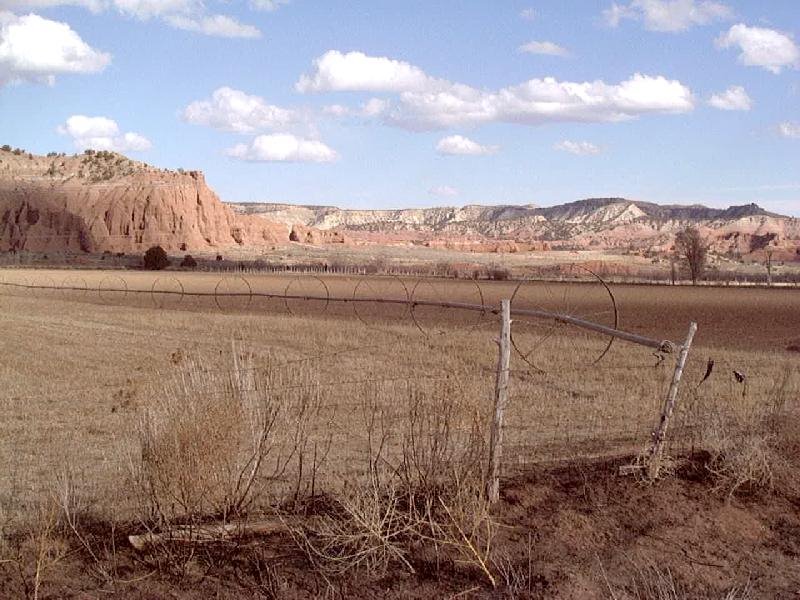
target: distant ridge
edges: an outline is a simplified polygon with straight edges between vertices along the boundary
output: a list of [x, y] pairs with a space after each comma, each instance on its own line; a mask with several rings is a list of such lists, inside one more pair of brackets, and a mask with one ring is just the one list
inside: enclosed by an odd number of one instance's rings
[[758, 255], [770, 250], [783, 260], [800, 260], [800, 220], [770, 212], [753, 203], [720, 209], [699, 205], [660, 204], [617, 197], [605, 198], [590, 198], [550, 207], [507, 205], [488, 206], [470, 205], [459, 207], [444, 206], [427, 208], [364, 210], [323, 206], [258, 203], [230, 204], [236, 212], [288, 225], [298, 223], [323, 230], [337, 229], [359, 243], [422, 243], [432, 246], [460, 249], [495, 247], [510, 251], [540, 248], [623, 250], [644, 253], [669, 253], [677, 231], [688, 226], [698, 227], [709, 240], [714, 251], [735, 256]]
[[533, 205], [466, 205], [462, 207], [444, 206], [435, 206], [427, 208], [385, 209], [344, 209], [331, 205], [316, 205], [250, 202], [228, 203], [239, 212], [246, 214], [262, 214], [287, 210], [308, 211], [317, 217], [337, 213], [364, 213], [389, 214], [427, 212], [436, 213], [465, 211], [478, 212], [486, 219], [511, 219], [520, 217], [541, 215], [548, 219], [569, 219], [607, 206], [623, 204], [633, 204], [649, 217], [664, 220], [727, 220], [755, 216], [761, 216], [777, 218], [792, 218], [785, 215], [771, 212], [754, 203], [734, 205], [724, 209], [713, 208], [698, 204], [690, 205], [671, 204], [665, 205], [645, 201], [631, 200], [620, 197], [610, 198], [589, 198], [547, 207], [540, 207]]
[[0, 148], [0, 250], [115, 252], [140, 251], [156, 243], [173, 252], [215, 249], [229, 247], [253, 248], [287, 244], [423, 245], [434, 248], [472, 252], [512, 252], [589, 249], [631, 252], [653, 257], [670, 251], [677, 232], [685, 226], [698, 227], [717, 253], [761, 260], [768, 251], [777, 260], [800, 260], [800, 220], [768, 212], [754, 203], [718, 209], [697, 205], [665, 205], [622, 198], [589, 198], [556, 206], [513, 205], [416, 208], [393, 210], [344, 210], [333, 206], [223, 203], [208, 186], [201, 172], [159, 169], [112, 152], [88, 152], [70, 155], [55, 153], [39, 156], [5, 146]]
[[671, 204], [663, 205], [657, 203], [619, 198], [590, 198], [564, 204], [545, 208], [536, 209], [538, 213], [550, 218], [558, 218], [563, 219], [590, 210], [595, 210], [606, 206], [625, 203], [635, 205], [649, 217], [665, 220], [726, 220], [752, 216], [765, 216], [779, 218], [788, 218], [788, 217], [767, 211], [755, 203], [729, 207], [725, 209], [711, 208], [700, 204], [688, 205]]

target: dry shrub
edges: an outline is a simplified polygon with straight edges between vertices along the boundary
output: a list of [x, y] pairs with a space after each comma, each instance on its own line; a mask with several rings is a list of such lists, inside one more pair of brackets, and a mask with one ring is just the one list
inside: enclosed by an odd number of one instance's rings
[[700, 419], [700, 444], [710, 455], [707, 467], [717, 479], [717, 487], [731, 495], [740, 490], [751, 491], [762, 489], [771, 489], [778, 483], [789, 485], [796, 477], [789, 466], [786, 453], [782, 446], [787, 435], [794, 435], [783, 427], [794, 391], [793, 371], [788, 364], [766, 396], [757, 400], [749, 399], [745, 392], [742, 397], [712, 406]]
[[721, 595], [715, 594], [699, 594], [695, 591], [690, 591], [680, 583], [669, 568], [661, 566], [649, 559], [639, 558], [634, 560], [630, 560], [630, 572], [623, 578], [624, 584], [620, 586], [612, 585], [602, 564], [600, 565], [607, 589], [612, 600], [750, 600], [753, 596], [749, 581], [743, 585], [734, 585]]
[[776, 449], [777, 436], [771, 430], [766, 419], [762, 415], [730, 413], [711, 415], [704, 425], [702, 432], [702, 445], [710, 454], [707, 467], [717, 480], [717, 488], [725, 490], [730, 495], [741, 489], [751, 491], [762, 489], [772, 489], [776, 480], [776, 470], [784, 459]]
[[611, 595], [614, 600], [689, 600], [690, 596], [674, 578], [672, 572], [668, 569], [661, 569], [655, 565], [648, 563], [643, 566], [634, 566], [635, 570], [631, 578], [631, 583], [627, 587], [631, 592], [611, 590]]
[[0, 554], [0, 567], [4, 568], [16, 580], [24, 598], [38, 599], [43, 594], [47, 574], [57, 566], [67, 555], [69, 549], [63, 535], [58, 503], [53, 497], [39, 503], [30, 523], [18, 529], [18, 533], [3, 540], [2, 554]]
[[518, 598], [532, 598], [538, 586], [534, 574], [533, 535], [529, 530], [527, 534], [527, 543], [524, 555], [516, 551], [502, 553], [498, 552], [493, 561], [494, 568], [501, 583], [502, 597], [510, 600]]
[[384, 575], [392, 563], [399, 562], [410, 571], [415, 571], [406, 557], [405, 545], [412, 533], [415, 525], [408, 511], [401, 506], [401, 498], [397, 490], [387, 485], [378, 486], [374, 481], [372, 485], [344, 487], [335, 497], [333, 508], [312, 518], [300, 528], [293, 529], [294, 538], [306, 552], [311, 563], [325, 574], [340, 575], [356, 569], [362, 569], [369, 573]]
[[115, 534], [115, 524], [113, 520], [101, 521], [91, 508], [91, 504], [87, 498], [79, 493], [75, 474], [68, 468], [64, 468], [54, 480], [54, 497], [60, 513], [60, 520], [64, 533], [78, 544], [77, 549], [83, 553], [88, 569], [98, 582], [113, 589], [118, 575], [118, 561]]
[[407, 408], [402, 425], [402, 453], [397, 471], [404, 486], [409, 489], [425, 490], [427, 496], [445, 494], [448, 487], [455, 481], [460, 489], [462, 483], [483, 484], [484, 434], [481, 425], [481, 415], [463, 397], [464, 392], [456, 385], [440, 384], [436, 389], [428, 390], [418, 385], [409, 385], [406, 391]]
[[412, 574], [415, 570], [412, 555], [426, 549], [474, 567], [494, 585], [496, 580], [490, 570], [492, 544], [495, 528], [485, 493], [485, 438], [481, 415], [455, 384], [439, 384], [431, 388], [419, 383], [409, 383], [389, 391], [375, 386], [361, 393], [363, 401], [361, 411], [365, 440], [360, 477], [348, 482], [332, 495], [333, 506], [294, 531], [313, 564], [328, 574], [341, 575], [358, 568], [373, 574], [383, 574], [396, 564]]
[[311, 420], [322, 410], [318, 386], [309, 373], [300, 369], [273, 368], [269, 363], [258, 365], [252, 356], [240, 354], [233, 348], [230, 369], [208, 368], [194, 360], [185, 361], [178, 372], [151, 400], [144, 410], [137, 431], [142, 454], [132, 473], [145, 511], [143, 522], [163, 528], [172, 524], [195, 524], [213, 517], [224, 522], [244, 516], [257, 501], [265, 499], [265, 493], [278, 494], [278, 482], [286, 488], [283, 478], [290, 466], [300, 460], [308, 448]]
[[429, 393], [414, 387], [410, 389], [409, 407], [406, 416], [402, 458], [398, 470], [402, 488], [408, 494], [410, 507], [422, 526], [417, 532], [422, 540], [456, 551], [464, 561], [478, 568], [495, 585], [495, 579], [489, 569], [495, 525], [490, 513], [486, 492], [485, 470], [487, 465], [485, 419], [474, 404], [469, 403], [458, 385], [443, 385]]

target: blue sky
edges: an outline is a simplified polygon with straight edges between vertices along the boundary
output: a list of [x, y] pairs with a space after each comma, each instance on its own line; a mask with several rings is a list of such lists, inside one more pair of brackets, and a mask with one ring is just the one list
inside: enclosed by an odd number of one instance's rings
[[426, 1], [320, 2], [293, 0], [0, 0], [0, 141], [38, 153], [108, 147], [158, 166], [200, 169], [224, 200], [327, 204], [353, 208], [379, 208], [478, 203], [553, 204], [593, 196], [620, 196], [663, 203], [702, 203], [715, 206], [756, 202], [771, 210], [800, 216], [800, 16], [797, 1], [631, 0], [500, 2]]

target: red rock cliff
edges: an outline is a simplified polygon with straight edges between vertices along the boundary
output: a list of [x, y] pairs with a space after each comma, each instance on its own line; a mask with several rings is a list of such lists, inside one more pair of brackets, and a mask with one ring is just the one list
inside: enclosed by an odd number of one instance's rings
[[[157, 243], [169, 251], [213, 249], [237, 245], [254, 246], [288, 242], [289, 231], [286, 226], [253, 216], [236, 215], [208, 186], [200, 172], [170, 172], [141, 166], [109, 152], [109, 159], [86, 161], [87, 156], [57, 157], [45, 171], [41, 163], [46, 157], [22, 158], [4, 153], [5, 170], [0, 167], [0, 250], [59, 251], [140, 251]], [[97, 172], [98, 161], [104, 170]]]

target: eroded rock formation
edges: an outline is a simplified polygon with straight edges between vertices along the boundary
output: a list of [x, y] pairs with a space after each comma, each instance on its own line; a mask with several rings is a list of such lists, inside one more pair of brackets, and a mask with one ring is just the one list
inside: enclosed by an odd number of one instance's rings
[[254, 216], [240, 215], [222, 202], [206, 183], [202, 173], [160, 170], [113, 153], [95, 153], [72, 156], [59, 155], [44, 157], [0, 151], [0, 250], [112, 252], [141, 251], [152, 245], [160, 245], [168, 251], [198, 251], [235, 246], [260, 246], [288, 243], [290, 228], [283, 224]]

